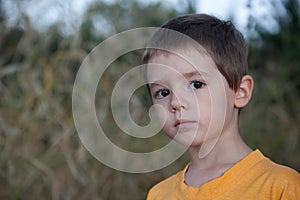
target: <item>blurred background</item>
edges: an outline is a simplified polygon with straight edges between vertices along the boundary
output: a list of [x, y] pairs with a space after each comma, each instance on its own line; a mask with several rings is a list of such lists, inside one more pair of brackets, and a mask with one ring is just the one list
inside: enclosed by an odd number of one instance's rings
[[[159, 26], [168, 19], [187, 13], [204, 12], [233, 21], [246, 37], [249, 45], [249, 73], [255, 77], [255, 87], [254, 96], [250, 104], [242, 111], [240, 121], [240, 130], [243, 137], [253, 149], [259, 148], [265, 154], [275, 161], [300, 171], [300, 16], [300, 0], [243, 0], [239, 1], [229, 0], [216, 1], [206, 0], [169, 0], [165, 1], [149, 0], [126, 0], [122, 1], [106, 0], [101, 1], [91, 0], [62, 1], [56, 0], [0, 0], [0, 155], [0, 199], [134, 199], [145, 199], [149, 188], [159, 181], [183, 168], [187, 162], [186, 154], [168, 167], [154, 172], [142, 174], [130, 174], [116, 171], [100, 163], [87, 152], [79, 140], [72, 117], [72, 90], [77, 71], [87, 54], [102, 41], [119, 32], [138, 27]], [[149, 139], [138, 139], [127, 136], [116, 126], [110, 108], [110, 95], [116, 81], [129, 69], [140, 64], [142, 53], [140, 49], [120, 57], [106, 70], [99, 83], [95, 100], [99, 121], [108, 136], [115, 144], [131, 151], [146, 152], [156, 149], [167, 143], [168, 139], [161, 134]], [[134, 94], [130, 105], [133, 119], [140, 124], [147, 124], [149, 120], [147, 111], [150, 101], [143, 87]]]

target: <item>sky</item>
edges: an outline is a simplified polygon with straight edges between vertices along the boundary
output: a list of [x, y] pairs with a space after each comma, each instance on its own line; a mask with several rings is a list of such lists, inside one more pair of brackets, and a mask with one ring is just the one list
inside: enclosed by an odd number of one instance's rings
[[[57, 0], [41, 0], [39, 1], [24, 1], [23, 5], [28, 15], [32, 20], [36, 26], [41, 27], [48, 26], [49, 24], [64, 20], [63, 22], [67, 27], [68, 30], [77, 29], [81, 23], [82, 17], [85, 10], [87, 9], [88, 5], [97, 0], [63, 0], [65, 1]], [[268, 0], [194, 0], [196, 9], [198, 13], [203, 12], [208, 14], [212, 14], [222, 19], [229, 19], [229, 17], [233, 17], [234, 23], [242, 32], [246, 31], [246, 28], [250, 12], [247, 8], [247, 2], [251, 1], [255, 14], [253, 15], [260, 17], [265, 21], [265, 25], [268, 29], [276, 31], [276, 21], [274, 20], [270, 11], [270, 1]], [[171, 5], [180, 10], [180, 5], [186, 0], [166, 0], [162, 1], [156, 0], [143, 0], [150, 2], [162, 2], [168, 6]], [[4, 6], [9, 7], [10, 13], [17, 13], [18, 8], [15, 1], [3, 1]], [[282, 10], [280, 0], [272, 0], [277, 3], [278, 11]], [[12, 15], [9, 19], [13, 22], [16, 17]], [[117, 0], [103, 0], [109, 2], [115, 1]]]
[[[216, 1], [210, 0], [206, 0], [202, 1], [199, 1], [199, 2], [196, 8], [198, 12], [203, 12], [208, 14], [212, 14], [218, 17], [225, 19], [230, 17], [230, 15], [233, 15], [236, 25], [241, 28], [239, 29], [243, 29], [246, 27], [248, 18], [249, 16], [249, 12], [246, 8], [247, 0], [220, 0]], [[216, 7], [216, 3], [217, 1], [217, 5]]]

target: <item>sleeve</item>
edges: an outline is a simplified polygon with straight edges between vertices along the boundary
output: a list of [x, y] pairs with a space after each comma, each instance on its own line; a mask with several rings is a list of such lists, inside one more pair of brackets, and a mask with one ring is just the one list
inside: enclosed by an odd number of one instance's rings
[[151, 189], [150, 190], [148, 193], [147, 198], [146, 200], [154, 200], [155, 199], [154, 196], [153, 188]]
[[152, 187], [148, 193], [147, 198], [147, 200], [159, 200], [174, 199], [173, 197], [175, 188], [176, 176], [174, 175], [158, 183]]
[[282, 178], [284, 179], [285, 185], [283, 188], [281, 195], [280, 200], [294, 200], [298, 199], [300, 200], [300, 174], [293, 170], [290, 170], [290, 173], [287, 174], [283, 177]]

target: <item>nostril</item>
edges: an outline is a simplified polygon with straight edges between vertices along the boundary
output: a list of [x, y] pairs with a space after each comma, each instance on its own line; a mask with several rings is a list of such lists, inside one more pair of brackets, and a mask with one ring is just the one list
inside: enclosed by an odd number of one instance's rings
[[188, 101], [190, 101], [186, 98], [185, 93], [179, 93], [178, 91], [176, 96], [174, 92], [172, 92], [170, 100], [170, 110], [173, 112], [183, 109], [187, 109], [188, 107], [188, 103], [189, 105]]
[[171, 106], [170, 104], [171, 108], [171, 111], [175, 112], [176, 110], [180, 109], [181, 106], [180, 103], [177, 98], [173, 96], [171, 100], [171, 104], [170, 102]]

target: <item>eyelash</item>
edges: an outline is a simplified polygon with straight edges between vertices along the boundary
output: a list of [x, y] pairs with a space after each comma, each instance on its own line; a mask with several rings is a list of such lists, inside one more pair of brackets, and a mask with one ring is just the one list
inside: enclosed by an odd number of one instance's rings
[[[156, 92], [155, 93], [154, 97], [155, 95], [155, 98], [161, 99], [169, 95], [170, 94], [170, 90], [166, 89], [161, 89]], [[169, 93], [165, 96], [161, 96], [161, 92], [164, 92], [162, 91], [166, 91]]]
[[194, 88], [196, 89], [200, 89], [204, 86], [207, 85], [202, 81], [195, 80], [191, 82], [190, 85], [192, 85], [194, 83], [200, 83], [200, 87], [198, 88]]
[[[169, 89], [161, 89], [157, 91], [154, 96], [156, 97], [154, 98], [162, 99], [166, 97], [171, 93]], [[206, 86], [206, 84], [204, 82], [195, 80], [190, 82], [190, 87], [192, 87], [192, 84], [197, 83], [201, 84], [200, 85], [200, 87], [196, 88], [194, 85], [194, 88], [190, 88], [194, 90], [200, 89], [204, 86]], [[163, 92], [167, 92], [166, 96], [164, 96], [160, 93]]]

